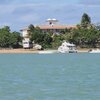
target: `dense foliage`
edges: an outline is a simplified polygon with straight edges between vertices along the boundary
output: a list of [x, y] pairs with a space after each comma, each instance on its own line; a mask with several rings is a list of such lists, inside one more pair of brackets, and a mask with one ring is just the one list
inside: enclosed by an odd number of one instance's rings
[[91, 23], [91, 18], [87, 15], [89, 14], [84, 13], [81, 20], [81, 24], [78, 25], [77, 28], [72, 30], [71, 33], [73, 33], [69, 35], [73, 35], [71, 37], [72, 39], [70, 40], [74, 41], [72, 42], [79, 46], [82, 47], [99, 47], [100, 45], [100, 29], [99, 31], [98, 26], [96, 26]]
[[[44, 33], [44, 32], [42, 32], [39, 27], [33, 28], [32, 27], [35, 27], [32, 25], [29, 26], [30, 32], [29, 32], [31, 36], [30, 37], [31, 38], [31, 41], [34, 41], [35, 43], [38, 43], [38, 44], [42, 45], [43, 48], [51, 48], [51, 42], [52, 42], [52, 38], [51, 35], [49, 33]], [[31, 26], [31, 27], [30, 27]]]
[[3, 48], [18, 48], [19, 46], [19, 42], [23, 41], [22, 40], [21, 35], [20, 37], [20, 33], [16, 32], [11, 32], [9, 27], [8, 26], [4, 26], [4, 27], [0, 29], [0, 47]]

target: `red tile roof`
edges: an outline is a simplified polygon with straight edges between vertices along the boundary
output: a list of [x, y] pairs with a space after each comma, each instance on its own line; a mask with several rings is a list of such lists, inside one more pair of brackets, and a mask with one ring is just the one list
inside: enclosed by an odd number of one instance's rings
[[[54, 26], [48, 25], [42, 25], [38, 26], [35, 27], [38, 27], [43, 30], [44, 28], [44, 30], [49, 29], [64, 29], [77, 28], [77, 26], [73, 25], [52, 25]], [[28, 26], [27, 28], [22, 29], [19, 31], [25, 31], [23, 30], [28, 31], [29, 30]]]
[[63, 25], [52, 25], [54, 26], [48, 25], [40, 25], [42, 26], [37, 26], [41, 29], [64, 29], [69, 28], [67, 29], [72, 28], [76, 28], [76, 26], [71, 26], [67, 25], [69, 26], [65, 25], [67, 26]]

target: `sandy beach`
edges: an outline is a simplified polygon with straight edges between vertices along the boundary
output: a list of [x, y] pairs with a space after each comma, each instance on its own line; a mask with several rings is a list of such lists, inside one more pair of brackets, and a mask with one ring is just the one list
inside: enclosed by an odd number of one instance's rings
[[25, 54], [30, 53], [37, 53], [45, 51], [49, 51], [50, 53], [50, 51], [57, 52], [57, 50], [42, 50], [30, 49], [0, 49], [0, 54], [7, 53], [13, 53], [11, 54], [16, 53], [27, 53]]
[[33, 49], [0, 49], [0, 54], [5, 53], [38, 53], [38, 51]]
[[84, 53], [89, 51], [91, 49], [87, 48], [79, 48], [78, 51], [80, 53]]
[[[38, 53], [40, 51], [33, 49], [26, 49], [20, 48], [22, 49], [0, 49], [0, 54], [5, 53], [27, 53], [25, 54], [30, 53]], [[78, 49], [79, 54], [80, 53], [84, 52], [88, 52], [89, 49]], [[50, 51], [50, 50], [49, 49], [49, 51]]]

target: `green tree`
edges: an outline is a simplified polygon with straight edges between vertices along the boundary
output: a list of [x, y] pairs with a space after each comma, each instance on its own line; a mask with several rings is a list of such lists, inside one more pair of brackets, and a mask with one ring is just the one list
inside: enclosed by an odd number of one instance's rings
[[10, 32], [8, 27], [3, 27], [5, 28], [0, 29], [0, 47], [9, 47], [9, 42]]
[[8, 26], [4, 26], [4, 27], [0, 29], [0, 47], [5, 48], [14, 47], [18, 47], [19, 46], [19, 42], [21, 42], [22, 38], [21, 39], [20, 33], [16, 32], [12, 32], [10, 31], [10, 27]]
[[33, 24], [30, 24], [28, 27], [29, 30], [32, 31], [33, 31], [35, 27], [34, 26]]
[[81, 23], [81, 27], [86, 28], [90, 26], [91, 24], [91, 19], [88, 14], [84, 13], [82, 16]]
[[41, 45], [45, 48], [51, 48], [51, 44], [53, 40], [53, 39], [49, 33], [43, 33], [44, 35], [43, 40], [43, 44]]
[[16, 48], [20, 47], [20, 44], [22, 40], [22, 37], [21, 37], [19, 32], [12, 32], [11, 34], [10, 32], [9, 43], [10, 47]]
[[52, 43], [52, 48], [56, 48], [55, 49], [59, 47], [61, 44], [63, 40], [65, 40], [64, 36], [61, 34], [59, 35], [54, 35]]

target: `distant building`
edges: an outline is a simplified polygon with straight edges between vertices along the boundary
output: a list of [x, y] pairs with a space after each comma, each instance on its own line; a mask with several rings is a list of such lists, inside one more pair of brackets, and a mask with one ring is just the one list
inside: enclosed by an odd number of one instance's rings
[[[76, 26], [75, 25], [59, 25], [57, 24], [58, 20], [55, 19], [48, 19], [46, 21], [48, 23], [47, 25], [39, 25], [34, 27], [39, 27], [41, 31], [42, 30], [43, 32], [51, 32], [52, 34], [60, 34], [63, 30], [65, 30], [65, 29], [76, 28]], [[28, 42], [30, 42], [30, 40], [25, 38], [30, 38], [28, 36], [29, 35], [29, 32], [30, 31], [29, 28], [25, 28], [20, 31], [22, 32], [22, 36], [25, 43], [22, 44], [28, 43], [29, 44]], [[25, 40], [28, 40], [26, 43]], [[24, 44], [23, 47], [24, 47]], [[29, 46], [30, 46], [30, 45]]]
[[37, 26], [44, 32], [50, 32], [54, 34], [60, 34], [61, 32], [62, 31], [66, 29], [75, 28], [76, 28], [76, 26], [72, 26], [64, 25], [51, 25], [53, 26], [49, 25], [40, 25], [42, 26]]
[[57, 22], [59, 21], [56, 19], [48, 19], [45, 21], [49, 23], [46, 25], [39, 25], [38, 27], [44, 32], [50, 32], [54, 34], [60, 34], [61, 32], [62, 31], [66, 29], [75, 28], [77, 27], [75, 26], [73, 26], [69, 25], [71, 26], [67, 25], [59, 25]]

